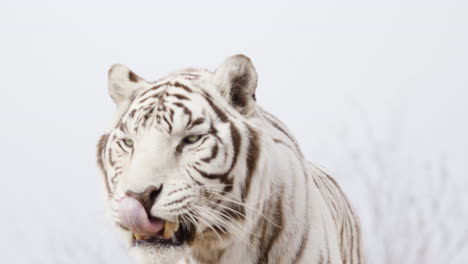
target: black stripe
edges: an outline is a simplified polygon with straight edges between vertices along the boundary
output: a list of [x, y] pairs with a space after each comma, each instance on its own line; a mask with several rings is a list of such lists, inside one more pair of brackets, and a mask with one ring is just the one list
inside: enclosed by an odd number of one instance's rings
[[[150, 99], [155, 98], [159, 98], [159, 100], [162, 96], [162, 95], [158, 93], [153, 95], [152, 95], [142, 99], [137, 103], [140, 104], [141, 104]], [[142, 97], [141, 95], [140, 98]]]
[[169, 134], [172, 132], [172, 126], [169, 121], [169, 119], [168, 121], [165, 115], [163, 115], [163, 121], [165, 121], [168, 126]]
[[211, 155], [209, 157], [203, 158], [202, 157], [201, 161], [208, 163], [215, 158], [216, 158], [216, 157], [218, 153], [218, 145], [216, 142], [215, 144], [211, 150]]
[[111, 179], [110, 181], [111, 181], [114, 186], [118, 181], [118, 175], [119, 177], [122, 173], [122, 171], [116, 171], [114, 175]]
[[[341, 188], [336, 181], [336, 180], [326, 173], [324, 171], [320, 170], [326, 177], [334, 186], [339, 193], [346, 207], [345, 218], [342, 228], [342, 233], [345, 232], [349, 235], [351, 235], [351, 239], [348, 239], [351, 244], [350, 251], [350, 263], [354, 263], [354, 254], [357, 250], [358, 263], [361, 263], [361, 246], [360, 235], [361, 233], [359, 224], [359, 220], [349, 202]], [[348, 224], [349, 228], [343, 231]], [[358, 237], [355, 239], [354, 234]], [[355, 244], [356, 241], [356, 246]]]
[[249, 132], [249, 145], [247, 150], [246, 165], [247, 170], [246, 173], [245, 180], [242, 193], [242, 200], [244, 203], [248, 196], [250, 189], [251, 181], [256, 169], [260, 153], [259, 139], [258, 134], [253, 128], [246, 124], [246, 126]]
[[154, 91], [158, 89], [163, 86], [167, 85], [167, 83], [162, 83], [164, 84], [161, 84], [154, 86], [150, 88], [144, 92], [139, 96], [140, 98], [147, 94], [149, 92]]
[[207, 141], [209, 138], [210, 137], [206, 137], [201, 141], [200, 146], [204, 144], [206, 140]]
[[109, 152], [109, 161], [111, 166], [114, 166], [115, 165], [115, 161], [113, 160], [112, 149], [110, 149]]
[[305, 179], [306, 183], [304, 184], [305, 194], [305, 216], [304, 216], [306, 223], [305, 223], [303, 232], [301, 237], [301, 241], [299, 249], [298, 249], [293, 262], [291, 263], [296, 263], [300, 261], [303, 258], [306, 247], [307, 249], [307, 244], [309, 240], [310, 225], [309, 212], [309, 193], [308, 174], [306, 168], [305, 169], [302, 165], [303, 172]]
[[189, 109], [183, 104], [179, 102], [175, 102], [172, 104], [178, 107], [183, 109], [184, 113], [188, 113], [186, 114], [190, 113], [191, 116], [192, 113], [190, 109]]
[[[272, 250], [273, 246], [277, 241], [281, 234], [284, 222], [284, 217], [283, 212], [282, 203], [284, 192], [284, 187], [280, 187], [279, 195], [276, 200], [275, 208], [272, 214], [264, 214], [273, 218], [273, 223], [264, 224], [269, 227], [263, 229], [260, 247], [260, 255], [257, 263], [261, 264], [263, 263], [265, 264], [270, 263], [269, 259], [270, 251]], [[277, 258], [271, 262], [272, 263], [277, 263]], [[266, 221], [264, 218], [263, 220], [265, 223]]]
[[126, 153], [128, 153], [128, 150], [124, 148], [120, 142], [121, 141], [116, 141], [116, 143], [122, 150], [123, 151]]
[[182, 84], [178, 82], [174, 82], [176, 83], [168, 83], [171, 85], [175, 87], [181, 88], [182, 89], [190, 93], [193, 93], [192, 89], [191, 89], [185, 85]]
[[173, 105], [179, 108], [182, 108], [184, 113], [188, 116], [188, 120], [187, 123], [191, 123], [192, 121], [192, 111], [183, 104], [179, 102], [175, 102], [174, 104], [173, 102]]
[[301, 237], [301, 239], [300, 246], [292, 263], [296, 263], [300, 260], [301, 260], [304, 254], [306, 248], [307, 242], [308, 244], [309, 223], [307, 223], [304, 228], [306, 228], [305, 229]]
[[269, 123], [275, 128], [285, 135], [288, 138], [292, 141], [297, 152], [301, 157], [302, 155], [300, 149], [295, 139], [284, 129], [283, 129], [281, 125], [276, 122], [273, 118], [274, 118], [274, 116], [270, 116], [267, 112], [263, 112], [262, 110], [263, 115], [267, 121]]
[[144, 119], [142, 125], [143, 129], [145, 127], [147, 122], [150, 117], [150, 114], [148, 113], [144, 115], [143, 118]]
[[226, 114], [215, 104], [214, 103], [211, 98], [208, 94], [204, 93], [204, 96], [203, 96], [205, 99], [209, 104], [217, 115], [219, 119], [223, 122], [228, 122], [228, 118]]
[[169, 109], [169, 117], [171, 121], [172, 122], [173, 122], [174, 110], [173, 109]]
[[187, 124], [187, 130], [189, 130], [198, 125], [203, 124], [203, 123], [205, 120], [205, 119], [200, 117], [200, 118], [195, 119], [193, 122]]
[[187, 199], [192, 197], [191, 195], [187, 195], [177, 200], [172, 201], [163, 205], [161, 205], [161, 207], [165, 206], [169, 206], [177, 203], [183, 202], [184, 200], [188, 200]]
[[195, 167], [194, 168], [201, 176], [210, 179], [219, 179], [222, 183], [227, 184], [224, 189], [224, 192], [228, 192], [232, 190], [232, 182], [233, 180], [229, 178], [229, 175], [235, 166], [237, 162], [240, 149], [241, 141], [241, 136], [238, 130], [233, 123], [230, 123], [231, 133], [232, 144], [234, 148], [234, 152], [232, 162], [230, 167], [226, 172], [222, 173], [213, 173], [215, 174], [208, 173], [199, 169]]
[[283, 141], [279, 139], [275, 138], [273, 138], [273, 141], [278, 144], [283, 145], [288, 148], [292, 151], [297, 153], [296, 149], [295, 151], [294, 149], [295, 148], [289, 145]]
[[190, 100], [187, 96], [179, 94], [173, 94], [167, 93], [166, 96], [171, 96], [175, 97], [180, 100]]
[[197, 185], [202, 186], [203, 184], [195, 179], [188, 169], [185, 169], [186, 172], [189, 176]]
[[188, 185], [186, 187], [177, 189], [175, 190], [173, 190], [166, 194], [166, 196], [169, 196], [179, 192], [187, 190], [192, 188], [192, 186]]
[[118, 127], [120, 131], [121, 130], [123, 132], [128, 133], [128, 129], [126, 129], [126, 124], [125, 126], [124, 122], [121, 122]]
[[111, 195], [111, 189], [109, 185], [107, 172], [104, 167], [103, 156], [107, 143], [109, 136], [109, 134], [103, 134], [100, 138], [97, 145], [97, 160], [98, 166], [100, 169], [104, 177], [106, 190], [108, 194], [109, 198]]

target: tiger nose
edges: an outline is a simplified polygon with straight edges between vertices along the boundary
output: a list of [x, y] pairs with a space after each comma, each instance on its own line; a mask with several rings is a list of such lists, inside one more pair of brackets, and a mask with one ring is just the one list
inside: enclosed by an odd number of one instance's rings
[[135, 199], [139, 201], [145, 210], [148, 216], [151, 216], [150, 212], [153, 205], [156, 199], [159, 195], [162, 189], [162, 184], [159, 188], [153, 185], [146, 188], [145, 191], [138, 193], [131, 191], [130, 190], [126, 192], [126, 195]]

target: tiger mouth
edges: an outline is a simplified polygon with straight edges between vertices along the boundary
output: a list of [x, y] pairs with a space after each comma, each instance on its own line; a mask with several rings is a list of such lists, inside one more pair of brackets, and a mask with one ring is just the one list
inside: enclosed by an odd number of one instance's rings
[[194, 235], [194, 231], [193, 226], [176, 222], [164, 221], [164, 228], [159, 232], [153, 235], [149, 236], [144, 235], [144, 236], [133, 233], [133, 246], [161, 246], [172, 247], [181, 246], [185, 243], [193, 239]]

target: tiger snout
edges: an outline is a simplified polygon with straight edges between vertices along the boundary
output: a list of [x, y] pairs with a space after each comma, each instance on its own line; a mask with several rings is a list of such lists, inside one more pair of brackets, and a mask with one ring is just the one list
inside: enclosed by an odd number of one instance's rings
[[150, 212], [155, 202], [157, 197], [158, 197], [162, 190], [163, 186], [157, 187], [153, 185], [151, 185], [145, 189], [145, 191], [139, 193], [129, 190], [125, 192], [126, 196], [136, 199], [141, 204], [148, 215], [148, 216], [152, 216]]

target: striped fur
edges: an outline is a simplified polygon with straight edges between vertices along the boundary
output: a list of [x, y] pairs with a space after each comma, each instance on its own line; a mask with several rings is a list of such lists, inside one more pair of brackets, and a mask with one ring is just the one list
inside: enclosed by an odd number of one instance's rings
[[[196, 69], [187, 69], [170, 75], [156, 82], [147, 82], [122, 65], [114, 65], [109, 72], [109, 91], [119, 110], [110, 131], [102, 136], [98, 145], [98, 164], [103, 173], [110, 211], [119, 230], [127, 240], [130, 252], [139, 263], [327, 263], [362, 264], [361, 237], [358, 220], [346, 197], [334, 179], [305, 160], [296, 140], [279, 120], [256, 104], [255, 99], [257, 75], [248, 57], [238, 55], [229, 58], [214, 72]], [[150, 209], [153, 216], [172, 221], [178, 221], [195, 229], [195, 237], [185, 245], [177, 248], [141, 248], [132, 246], [132, 234], [120, 226], [118, 218], [118, 200], [128, 192], [143, 192], [149, 185], [162, 187], [161, 192]], [[192, 135], [198, 136], [195, 143], [188, 143], [186, 139]]]

